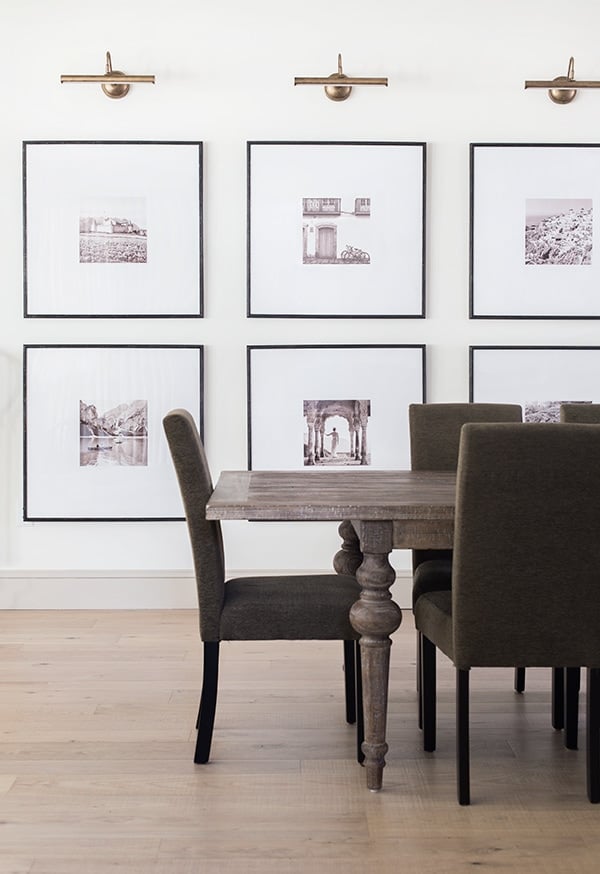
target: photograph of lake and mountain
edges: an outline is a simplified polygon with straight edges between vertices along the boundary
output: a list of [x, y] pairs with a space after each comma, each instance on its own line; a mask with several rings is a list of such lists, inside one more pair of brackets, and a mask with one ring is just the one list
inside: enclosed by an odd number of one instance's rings
[[80, 466], [148, 466], [148, 405], [146, 400], [138, 400], [112, 405], [103, 412], [99, 412], [98, 405], [80, 400], [80, 447], [79, 452]]

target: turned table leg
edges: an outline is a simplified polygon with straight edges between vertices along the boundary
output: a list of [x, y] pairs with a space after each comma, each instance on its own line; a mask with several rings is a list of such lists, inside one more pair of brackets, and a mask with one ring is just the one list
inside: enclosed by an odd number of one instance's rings
[[356, 577], [361, 587], [360, 598], [351, 609], [350, 618], [352, 625], [360, 635], [365, 736], [362, 748], [364, 753], [368, 789], [379, 790], [382, 785], [382, 775], [387, 749], [386, 730], [389, 671], [391, 641], [389, 635], [400, 626], [402, 615], [400, 609], [392, 600], [389, 589], [395, 578], [395, 573], [389, 562], [389, 554], [392, 548], [392, 522], [352, 522], [358, 535], [363, 561], [356, 571]]
[[356, 571], [363, 561], [363, 556], [360, 550], [359, 538], [351, 522], [349, 521], [344, 521], [338, 526], [338, 531], [342, 541], [341, 549], [335, 555], [333, 561], [333, 566], [337, 574], [344, 574], [355, 576]]

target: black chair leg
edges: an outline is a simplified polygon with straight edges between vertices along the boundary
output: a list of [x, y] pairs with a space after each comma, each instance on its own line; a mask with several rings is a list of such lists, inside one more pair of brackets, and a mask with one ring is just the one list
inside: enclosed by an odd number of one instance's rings
[[423, 749], [428, 752], [433, 752], [436, 747], [436, 647], [425, 635], [421, 633], [421, 665], [420, 694], [422, 713], [423, 735]]
[[355, 655], [355, 640], [343, 640], [344, 660], [344, 677], [345, 693], [346, 719], [347, 723], [352, 724], [356, 723], [356, 678]]
[[514, 672], [514, 691], [517, 693], [523, 693], [525, 688], [525, 667], [515, 667]]
[[460, 805], [470, 805], [470, 762], [469, 739], [469, 670], [456, 669], [456, 725], [457, 787], [458, 801]]
[[215, 717], [218, 684], [219, 650], [219, 642], [203, 642], [203, 678], [200, 705], [197, 722], [198, 733], [194, 757], [194, 764], [205, 764], [209, 758]]
[[587, 708], [586, 731], [587, 762], [586, 766], [587, 778], [587, 790], [588, 798], [591, 803], [600, 803], [600, 668], [587, 668]]
[[579, 667], [567, 667], [564, 672], [565, 677], [564, 682], [564, 690], [565, 694], [564, 705], [565, 736], [564, 740], [566, 749], [576, 750], [578, 746], [578, 719], [579, 701], [580, 681], [581, 671]]
[[422, 695], [421, 672], [422, 635], [421, 631], [417, 631], [416, 648], [416, 686], [418, 702], [418, 728], [423, 729], [423, 716]]
[[564, 727], [564, 668], [555, 666], [552, 670], [552, 725], [555, 730], [562, 730]]
[[357, 755], [357, 762], [362, 765], [364, 761], [365, 757], [362, 747], [364, 739], [364, 718], [362, 688], [362, 668], [360, 644], [358, 640], [354, 642], [355, 650], [356, 699], [356, 725]]

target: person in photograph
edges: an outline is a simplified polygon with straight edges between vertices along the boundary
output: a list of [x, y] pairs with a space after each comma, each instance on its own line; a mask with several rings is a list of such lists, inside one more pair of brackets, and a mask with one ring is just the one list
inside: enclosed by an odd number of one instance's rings
[[337, 453], [337, 449], [339, 442], [339, 434], [336, 429], [334, 426], [331, 433], [325, 435], [331, 438], [331, 456], [336, 458]]

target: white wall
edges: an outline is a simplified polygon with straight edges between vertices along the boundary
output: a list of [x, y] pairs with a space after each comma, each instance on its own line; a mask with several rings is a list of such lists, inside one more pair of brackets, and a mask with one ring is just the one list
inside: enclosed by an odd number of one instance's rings
[[[22, 481], [21, 353], [23, 343], [202, 343], [206, 346], [205, 435], [212, 471], [246, 466], [246, 345], [265, 343], [427, 343], [428, 401], [468, 400], [468, 344], [505, 343], [596, 344], [599, 332], [598, 322], [472, 321], [468, 320], [468, 142], [592, 142], [597, 140], [600, 92], [582, 90], [571, 106], [554, 106], [543, 91], [523, 90], [524, 79], [565, 75], [570, 54], [580, 79], [600, 78], [600, 59], [597, 48], [600, 8], [593, 0], [505, 0], [500, 4], [482, 0], [428, 0], [421, 4], [387, 0], [308, 0], [295, 4], [265, 0], [203, 3], [196, 0], [133, 0], [120, 4], [87, 4], [70, 0], [0, 0], [0, 33], [2, 130], [0, 149], [0, 606], [119, 606], [130, 599], [141, 606], [193, 602], [189, 551], [184, 523], [25, 523], [21, 521]], [[191, 139], [205, 143], [205, 318], [201, 320], [23, 320], [22, 310], [21, 141], [28, 139]], [[246, 141], [253, 139], [391, 140], [428, 142], [427, 320], [246, 320]], [[277, 526], [236, 523], [225, 523], [229, 568], [327, 568], [338, 541], [334, 525]], [[125, 100], [108, 100], [95, 85], [60, 85], [60, 73], [102, 72], [107, 49], [116, 69], [156, 74], [156, 85], [135, 85]], [[335, 71], [339, 51], [348, 75], [389, 76], [389, 88], [356, 88], [347, 103], [334, 104], [316, 87], [293, 87], [294, 75], [323, 75]], [[145, 573], [164, 587], [149, 585], [138, 583]], [[408, 567], [406, 554], [396, 558], [399, 569]]]

